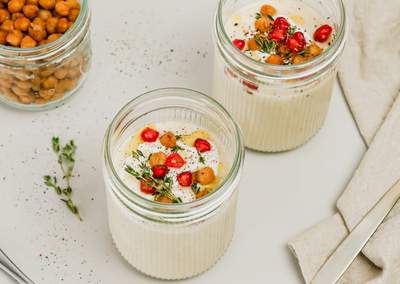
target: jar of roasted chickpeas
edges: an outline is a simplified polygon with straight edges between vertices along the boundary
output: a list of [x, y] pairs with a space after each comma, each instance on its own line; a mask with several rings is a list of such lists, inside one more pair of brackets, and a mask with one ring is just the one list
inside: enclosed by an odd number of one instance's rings
[[73, 96], [83, 84], [87, 77], [91, 62], [90, 20], [91, 16], [88, 0], [0, 0], [0, 100], [5, 103], [14, 107], [25, 110], [44, 110], [57, 107]]

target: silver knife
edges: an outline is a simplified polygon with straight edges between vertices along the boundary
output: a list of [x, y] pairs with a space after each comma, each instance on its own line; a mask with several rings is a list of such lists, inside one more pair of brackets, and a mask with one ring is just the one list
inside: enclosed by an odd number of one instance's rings
[[333, 284], [337, 282], [347, 269], [377, 229], [382, 222], [392, 209], [400, 197], [400, 179], [392, 187], [378, 202], [358, 224], [325, 263], [310, 283], [311, 284]]
[[18, 283], [23, 284], [35, 284], [10, 260], [4, 252], [0, 249], [0, 268], [2, 269], [15, 279]]

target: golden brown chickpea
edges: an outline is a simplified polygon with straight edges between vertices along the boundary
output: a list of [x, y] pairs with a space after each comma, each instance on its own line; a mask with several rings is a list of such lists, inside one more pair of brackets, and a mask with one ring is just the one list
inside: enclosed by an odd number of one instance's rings
[[209, 192], [208, 190], [204, 190], [200, 191], [197, 195], [196, 193], [196, 199], [200, 199], [200, 198], [205, 196], [210, 193]]
[[33, 92], [30, 93], [26, 95], [23, 95], [19, 96], [19, 101], [17, 102], [24, 104], [30, 104], [35, 101], [36, 97]]
[[39, 4], [39, 0], [26, 0], [25, 6], [26, 5], [34, 5], [38, 6]]
[[15, 82], [16, 85], [21, 88], [28, 89], [32, 88], [35, 85], [29, 80], [25, 80], [27, 81], [19, 81]]
[[287, 45], [282, 45], [277, 49], [279, 50], [277, 50], [280, 56], [282, 57], [286, 57], [289, 53], [290, 50], [287, 47]]
[[3, 87], [10, 88], [13, 86], [13, 83], [9, 81], [4, 81], [6, 80], [2, 81], [1, 80], [1, 84]]
[[151, 166], [161, 165], [165, 165], [165, 164], [167, 157], [163, 152], [157, 152], [159, 153], [154, 153], [150, 158], [149, 162]]
[[47, 10], [43, 9], [40, 9], [39, 12], [38, 17], [43, 20], [45, 21], [53, 17], [51, 12]]
[[6, 39], [6, 38], [8, 34], [8, 32], [4, 31], [0, 31], [0, 44], [3, 45], [7, 44]]
[[40, 0], [39, 2], [40, 6], [41, 6], [45, 9], [49, 10], [53, 10], [54, 9], [56, 5], [56, 1], [54, 0]]
[[31, 36], [35, 41], [39, 42], [44, 39], [47, 35], [46, 31], [40, 24], [36, 24], [32, 23], [30, 28], [29, 29], [29, 36]]
[[77, 77], [80, 75], [80, 66], [77, 66], [73, 68], [68, 71], [67, 78], [72, 79], [76, 78]]
[[69, 88], [71, 84], [71, 80], [66, 78], [64, 79], [63, 79], [59, 81], [57, 86], [56, 86], [55, 90], [57, 93], [62, 92], [63, 92]]
[[273, 54], [269, 56], [265, 61], [265, 63], [276, 65], [283, 65], [283, 61], [282, 57], [281, 57], [278, 55]]
[[65, 2], [69, 4], [71, 8], [71, 9], [75, 9], [80, 10], [81, 8], [81, 4], [76, 0], [66, 0]]
[[71, 91], [75, 89], [76, 87], [77, 89], [79, 77], [77, 77], [73, 79], [72, 78], [69, 86], [66, 90], [68, 91]]
[[59, 68], [55, 71], [53, 75], [58, 79], [63, 79], [67, 76], [68, 70], [67, 68], [61, 67]]
[[21, 11], [24, 6], [24, 1], [20, 0], [11, 0], [8, 4], [8, 11], [11, 13], [17, 13]]
[[41, 85], [33, 85], [31, 89], [34, 91], [39, 91], [41, 89]]
[[300, 55], [295, 55], [292, 60], [292, 64], [297, 64], [302, 63], [309, 60], [307, 57], [304, 57]]
[[4, 88], [3, 93], [4, 97], [9, 101], [18, 101], [19, 99], [19, 97], [13, 93], [11, 89], [7, 88]]
[[48, 67], [50, 68], [44, 68], [46, 69], [42, 70], [40, 75], [44, 78], [49, 76], [53, 74], [55, 70], [53, 67]]
[[56, 92], [51, 98], [50, 100], [53, 101], [58, 100], [63, 98], [64, 94], [64, 92]]
[[57, 25], [59, 20], [56, 18], [51, 18], [46, 21], [46, 30], [49, 34], [53, 34], [57, 32]]
[[313, 58], [319, 55], [323, 52], [323, 49], [319, 47], [319, 46], [315, 44], [312, 44], [305, 49], [309, 51], [308, 56], [312, 58]]
[[64, 17], [60, 15], [54, 10], [53, 13], [53, 17], [58, 18], [56, 19], [60, 19]]
[[28, 95], [30, 91], [30, 89], [27, 89], [19, 87], [15, 85], [11, 88], [15, 94], [19, 96]]
[[23, 48], [30, 48], [35, 47], [37, 46], [37, 42], [29, 36], [25, 36], [22, 40], [20, 45], [22, 49]]
[[253, 39], [249, 39], [249, 41], [247, 43], [249, 49], [254, 50], [260, 50], [262, 49], [260, 45], [258, 45], [256, 41]]
[[58, 80], [57, 78], [53, 76], [49, 76], [42, 84], [42, 85], [45, 89], [49, 89], [53, 88], [58, 84]]
[[65, 33], [68, 29], [68, 20], [65, 18], [63, 18], [59, 20], [57, 24], [56, 29], [57, 33]]
[[15, 21], [14, 26], [16, 30], [24, 31], [27, 32], [31, 24], [31, 22], [28, 18], [24, 17], [20, 17], [22, 18], [19, 18]]
[[15, 46], [19, 46], [23, 38], [23, 33], [21, 31], [17, 30], [13, 30], [9, 32], [6, 38], [6, 40], [10, 45]]
[[271, 17], [272, 16], [276, 15], [277, 11], [275, 8], [269, 5], [263, 5], [261, 8], [260, 12], [262, 16], [268, 17], [268, 13]]
[[11, 20], [16, 21], [18, 18], [25, 17], [23, 13], [13, 13], [11, 16]]
[[58, 2], [55, 6], [55, 10], [59, 15], [64, 16], [68, 16], [71, 8], [69, 4], [61, 1], [62, 2]]
[[176, 144], [176, 139], [175, 135], [171, 132], [168, 132], [161, 136], [160, 140], [161, 144], [168, 148], [174, 148], [174, 147]]
[[39, 76], [35, 76], [32, 80], [31, 78], [31, 82], [36, 85], [40, 85], [46, 78], [44, 78]]
[[213, 170], [209, 167], [206, 167], [196, 172], [196, 176], [195, 180], [199, 182], [200, 184], [205, 185], [212, 183], [215, 179], [215, 175]]
[[47, 40], [42, 40], [38, 42], [37, 46], [41, 46], [47, 44]]
[[167, 197], [163, 195], [158, 195], [156, 201], [162, 203], [173, 203], [172, 200]]
[[44, 30], [45, 28], [45, 21], [39, 18], [35, 18], [34, 21], [33, 21], [31, 26], [38, 25], [40, 25]]
[[49, 101], [44, 99], [40, 97], [35, 99], [35, 104], [38, 105], [43, 105], [49, 102]]
[[71, 22], [75, 22], [79, 15], [80, 11], [80, 10], [75, 9], [71, 9], [68, 16], [68, 20]]
[[61, 34], [54, 34], [50, 35], [47, 39], [47, 43], [49, 43], [56, 40], [61, 36], [63, 35]]
[[1, 30], [9, 32], [12, 30], [14, 30], [14, 21], [10, 20], [7, 20], [1, 25], [0, 30]]
[[39, 13], [39, 9], [38, 6], [32, 5], [27, 5], [23, 7], [23, 12], [26, 17], [31, 20], [32, 20], [37, 17]]
[[68, 22], [68, 29], [66, 30], [69, 30], [74, 24], [74, 22]]
[[266, 32], [270, 30], [273, 26], [273, 24], [274, 22], [267, 18], [260, 18], [256, 20], [254, 26], [255, 24], [255, 28], [261, 32]]
[[54, 97], [55, 91], [54, 89], [47, 89], [41, 88], [43, 89], [40, 89], [38, 93], [39, 93], [40, 97], [42, 97], [44, 99], [49, 100], [53, 95]]
[[0, 12], [0, 24], [3, 24], [6, 20], [10, 20], [11, 16], [10, 18], [10, 12], [9, 14], [8, 10], [4, 9], [1, 9]]

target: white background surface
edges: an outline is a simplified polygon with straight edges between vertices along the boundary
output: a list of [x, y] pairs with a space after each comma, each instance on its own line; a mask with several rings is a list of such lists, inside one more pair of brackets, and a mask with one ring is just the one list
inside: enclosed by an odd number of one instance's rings
[[[35, 283], [100, 283], [104, 284], [153, 283], [164, 282], [144, 276], [125, 262], [112, 243], [107, 220], [104, 186], [101, 170], [101, 144], [106, 128], [118, 110], [137, 95], [152, 89], [169, 86], [187, 87], [209, 94], [211, 90], [213, 44], [211, 30], [216, 0], [191, 1], [187, 0], [151, 1], [92, 1], [93, 20], [92, 24], [93, 58], [92, 70], [87, 82], [74, 99], [58, 109], [37, 113], [22, 112], [0, 104], [0, 246]], [[286, 245], [290, 239], [336, 212], [335, 203], [351, 178], [366, 150], [338, 83], [335, 87], [330, 110], [325, 125], [315, 138], [299, 149], [279, 154], [265, 154], [247, 150], [244, 175], [241, 183], [236, 232], [230, 247], [221, 260], [205, 274], [179, 283], [304, 283], [296, 260]], [[72, 180], [74, 191], [73, 198], [80, 211], [84, 222], [79, 222], [60, 200], [54, 191], [43, 185], [42, 176], [59, 170], [55, 155], [51, 149], [51, 136], [59, 136], [63, 143], [74, 138], [78, 147], [76, 169], [77, 177]], [[0, 284], [14, 283], [6, 274], [0, 271]]]

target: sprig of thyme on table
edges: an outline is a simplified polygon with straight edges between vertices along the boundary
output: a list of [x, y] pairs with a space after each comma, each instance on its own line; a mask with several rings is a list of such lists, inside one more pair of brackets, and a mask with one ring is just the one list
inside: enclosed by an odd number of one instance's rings
[[75, 154], [77, 147], [72, 139], [65, 147], [60, 147], [59, 142], [59, 138], [53, 136], [52, 141], [52, 145], [53, 151], [57, 154], [58, 162], [64, 175], [63, 178], [67, 180], [67, 188], [61, 189], [57, 184], [57, 178], [53, 176], [53, 183], [50, 175], [44, 176], [45, 183], [46, 185], [54, 188], [58, 195], [62, 196], [61, 200], [66, 203], [67, 207], [78, 217], [81, 222], [82, 220], [79, 214], [78, 208], [74, 204], [71, 198], [72, 190], [70, 183], [75, 163]]

